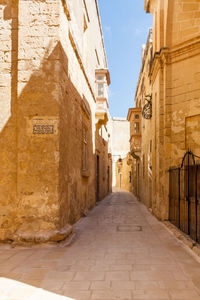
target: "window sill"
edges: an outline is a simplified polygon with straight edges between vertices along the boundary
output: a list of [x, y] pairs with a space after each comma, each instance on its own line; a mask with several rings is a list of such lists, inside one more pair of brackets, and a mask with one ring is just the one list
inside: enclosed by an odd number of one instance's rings
[[82, 177], [88, 178], [90, 175], [90, 171], [88, 170], [82, 170]]

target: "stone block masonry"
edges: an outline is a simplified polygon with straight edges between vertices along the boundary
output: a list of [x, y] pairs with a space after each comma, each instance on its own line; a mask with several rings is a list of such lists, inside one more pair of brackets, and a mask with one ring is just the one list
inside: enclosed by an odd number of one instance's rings
[[145, 10], [153, 14], [153, 27], [151, 40], [147, 42], [143, 59], [143, 64], [139, 77], [135, 100], [136, 106], [143, 109], [145, 96], [151, 93], [152, 101], [152, 117], [148, 120], [142, 119], [142, 127], [141, 152], [137, 160], [138, 169], [135, 169], [137, 188], [137, 194], [140, 198], [152, 211], [157, 217], [163, 220], [168, 219], [169, 213], [169, 168], [179, 166], [185, 152], [189, 149], [196, 155], [200, 155], [199, 129], [200, 103], [200, 87], [199, 82], [200, 66], [199, 62], [200, 58], [200, 39], [199, 14], [200, 4], [198, 0], [186, 0], [170, 1], [166, 0], [154, 1], [145, 1]]
[[[2, 109], [0, 119], [0, 241], [31, 242], [59, 241], [67, 237], [71, 232], [71, 225], [78, 220], [85, 210], [89, 209], [95, 205], [95, 113], [96, 106], [95, 92], [95, 70], [97, 66], [95, 55], [95, 48], [98, 52], [101, 68], [107, 68], [106, 60], [96, 4], [92, 1], [88, 1], [88, 14], [92, 13], [93, 17], [87, 25], [87, 33], [85, 33], [83, 24], [84, 8], [82, 1], [73, 2], [60, 0], [48, 1], [21, 0], [15, 1], [0, 1], [0, 100]], [[87, 163], [88, 169], [87, 176], [83, 176], [83, 129], [87, 127]], [[88, 116], [82, 107], [83, 97], [88, 108]], [[85, 52], [91, 57], [86, 68]], [[70, 39], [71, 34], [78, 48], [74, 48]], [[78, 60], [76, 49], [79, 49], [82, 66]], [[78, 22], [81, 28], [76, 28]]]
[[[0, 282], [1, 296], [9, 300], [34, 299], [43, 299], [63, 300], [70, 299], [105, 300], [110, 299], [114, 300], [121, 299], [163, 299], [167, 300], [174, 299], [200, 299], [200, 264], [186, 250], [179, 241], [167, 231], [165, 227], [140, 203], [129, 193], [113, 193], [96, 206], [90, 213], [88, 218], [83, 218], [75, 227], [75, 231], [79, 233], [76, 241], [69, 247], [50, 247], [26, 249], [1, 249], [0, 253], [3, 260], [1, 264], [1, 275]], [[142, 226], [142, 231], [134, 231], [136, 225]], [[118, 231], [119, 224], [128, 230]]]

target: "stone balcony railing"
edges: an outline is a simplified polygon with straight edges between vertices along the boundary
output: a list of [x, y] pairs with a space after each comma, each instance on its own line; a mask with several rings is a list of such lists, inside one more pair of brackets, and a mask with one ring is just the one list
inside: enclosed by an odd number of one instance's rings
[[96, 109], [95, 113], [96, 123], [100, 125], [98, 126], [106, 125], [108, 121], [109, 112], [108, 109], [108, 102], [107, 98], [96, 98]]
[[98, 70], [97, 68], [95, 72], [96, 80], [96, 94], [97, 92], [96, 99], [96, 109], [95, 113], [96, 123], [98, 127], [100, 127], [107, 124], [109, 117], [109, 113], [108, 106], [109, 108], [108, 101], [108, 86], [110, 83], [110, 77], [108, 69], [104, 69], [100, 68]]

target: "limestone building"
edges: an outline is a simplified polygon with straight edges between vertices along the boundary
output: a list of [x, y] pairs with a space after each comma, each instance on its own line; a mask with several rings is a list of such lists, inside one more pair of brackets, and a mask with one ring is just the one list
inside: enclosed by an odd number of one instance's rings
[[130, 142], [129, 144], [130, 136], [130, 123], [125, 118], [113, 117], [109, 122], [109, 129], [111, 133], [110, 143], [111, 147], [112, 158], [113, 180], [113, 186], [125, 190], [130, 190], [131, 186], [132, 176], [132, 170], [129, 162]]
[[134, 193], [138, 198], [142, 199], [145, 204], [149, 207], [151, 207], [152, 197], [152, 118], [145, 119], [142, 113], [142, 108], [148, 105], [148, 101], [150, 101], [150, 97], [152, 92], [151, 88], [151, 84], [149, 76], [150, 63], [152, 59], [152, 29], [150, 29], [146, 45], [142, 47], [142, 63], [135, 95], [135, 100], [136, 108], [130, 108], [128, 114], [127, 118], [130, 122], [131, 137], [130, 142], [131, 154], [133, 158], [133, 171], [134, 175], [133, 188]]
[[[105, 129], [108, 118], [108, 104], [107, 87], [110, 81], [99, 14], [97, 1], [91, 0], [65, 0], [45, 1], [23, 0], [13, 1], [0, 1], [0, 97], [1, 103], [0, 126], [0, 240], [18, 241], [19, 240], [37, 242], [51, 240], [60, 240], [64, 238], [70, 233], [72, 224], [76, 221], [111, 189], [111, 159], [108, 153], [108, 133]], [[99, 134], [102, 127], [103, 133]]]
[[147, 206], [152, 208], [154, 214], [161, 219], [168, 219], [169, 207], [169, 167], [176, 167], [180, 165], [185, 152], [189, 149], [195, 154], [200, 156], [200, 141], [199, 137], [200, 111], [200, 16], [200, 2], [197, 0], [192, 1], [188, 0], [181, 0], [177, 1], [167, 0], [145, 0], [145, 9], [147, 13], [152, 13], [153, 17], [153, 34], [151, 39], [149, 36], [143, 57], [141, 70], [135, 97], [136, 108], [140, 108], [142, 112], [141, 133], [141, 150], [138, 154], [137, 163], [140, 169], [137, 174], [139, 183], [139, 188], [138, 193], [141, 199]]
[[129, 190], [131, 191], [138, 197], [140, 196], [140, 192], [144, 189], [141, 189], [141, 180], [140, 176], [141, 160], [141, 130], [142, 132], [141, 126], [142, 120], [141, 112], [141, 108], [129, 108], [127, 119], [130, 123], [130, 160], [132, 171], [132, 179], [131, 184], [132, 188]]

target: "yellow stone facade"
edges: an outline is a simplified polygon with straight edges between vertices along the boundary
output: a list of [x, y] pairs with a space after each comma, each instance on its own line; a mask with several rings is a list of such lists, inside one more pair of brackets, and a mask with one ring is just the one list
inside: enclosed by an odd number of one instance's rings
[[[105, 172], [104, 181], [108, 183], [106, 189], [103, 182], [99, 183], [100, 199], [110, 190], [112, 177], [107, 170], [112, 167], [108, 154], [108, 132], [103, 136], [98, 136], [99, 128], [105, 127], [108, 117], [108, 106], [107, 87], [110, 82], [98, 9], [97, 1], [87, 0], [82, 1], [60, 0], [51, 1], [15, 0], [0, 1], [0, 98], [1, 104], [0, 133], [0, 241], [26, 241], [33, 242], [56, 241], [62, 240], [71, 233], [71, 225], [75, 222], [89, 209], [95, 205], [96, 199], [96, 152], [100, 153], [100, 167], [104, 163]], [[98, 93], [99, 85], [98, 80], [102, 81], [100, 96]]]
[[116, 188], [118, 189], [125, 190], [131, 192], [133, 192], [133, 168], [132, 166], [133, 160], [129, 152], [126, 157], [122, 159], [118, 159], [118, 160], [116, 163], [116, 175], [115, 173], [116, 179]]
[[131, 108], [129, 109], [127, 119], [130, 123], [130, 148], [129, 161], [131, 164], [132, 174], [132, 178], [131, 183], [132, 187], [130, 189], [138, 198], [139, 196], [139, 191], [141, 192], [140, 186], [141, 182], [140, 173], [140, 166], [141, 146], [141, 135], [142, 127], [141, 129], [142, 120], [141, 109], [142, 108], [139, 107], [135, 108]]
[[[160, 219], [168, 219], [169, 189], [169, 175], [168, 171], [170, 167], [180, 165], [183, 155], [190, 148], [196, 155], [200, 154], [199, 124], [200, 120], [200, 23], [200, 2], [197, 0], [192, 1], [188, 0], [145, 0], [145, 10], [153, 15], [153, 32], [152, 41], [148, 40], [144, 52], [143, 62], [137, 88], [135, 100], [136, 107], [144, 109], [145, 102], [145, 98], [152, 103], [152, 117], [149, 119], [142, 118], [142, 133], [141, 144], [139, 182], [140, 180], [139, 195], [141, 199], [148, 207], [152, 208], [153, 213]], [[150, 176], [151, 172], [152, 167], [152, 177]]]
[[110, 140], [110, 151], [112, 154], [112, 162], [113, 182], [113, 187], [125, 190], [132, 191], [132, 167], [130, 161], [130, 154], [129, 156], [130, 148], [130, 123], [124, 118], [115, 117], [110, 119], [108, 125], [109, 130], [111, 135]]

